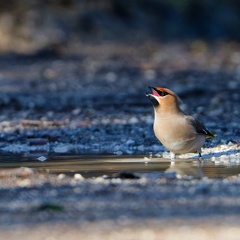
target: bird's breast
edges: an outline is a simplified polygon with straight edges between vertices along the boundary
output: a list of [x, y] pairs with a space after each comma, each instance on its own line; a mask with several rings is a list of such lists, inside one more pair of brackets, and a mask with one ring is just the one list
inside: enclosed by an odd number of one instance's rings
[[163, 118], [156, 118], [154, 122], [154, 132], [156, 136], [159, 140], [167, 149], [176, 154], [181, 154], [185, 153], [196, 152], [201, 149], [201, 148], [204, 144], [206, 138], [202, 135], [197, 134], [193, 126], [187, 123], [186, 122], [185, 118], [174, 116], [175, 117]]

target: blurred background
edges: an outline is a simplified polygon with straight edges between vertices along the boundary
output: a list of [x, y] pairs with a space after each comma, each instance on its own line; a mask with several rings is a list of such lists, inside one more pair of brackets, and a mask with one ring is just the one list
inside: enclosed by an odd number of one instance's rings
[[33, 0], [11, 0], [0, 2], [0, 52], [7, 52], [30, 53], [45, 48], [61, 48], [77, 42], [92, 42], [97, 43], [105, 41], [116, 42], [133, 42], [145, 41], [150, 39], [159, 42], [179, 41], [201, 39], [208, 41], [231, 40], [240, 40], [240, 3], [236, 0], [220, 0], [216, 1], [206, 0], [132, 0], [128, 1], [114, 0], [102, 0], [98, 1], [92, 0]]
[[[31, 132], [31, 136], [47, 136], [48, 140], [78, 143], [82, 141], [87, 144], [98, 141], [106, 144], [107, 137], [111, 143], [114, 136], [117, 143], [132, 139], [135, 144], [152, 148], [153, 144], [159, 145], [152, 133], [153, 112], [151, 104], [144, 94], [148, 91], [147, 85], [169, 87], [180, 96], [184, 103], [183, 107], [186, 112], [193, 114], [220, 136], [224, 133], [225, 139], [217, 138], [211, 144], [238, 142], [239, 103], [240, 69], [240, 2], [236, 0], [126, 0], [9, 0], [0, 2], [0, 85], [1, 129], [0, 141], [3, 146], [8, 142], [25, 141], [28, 127], [39, 128], [39, 132]], [[62, 132], [49, 137], [49, 125], [57, 127], [66, 127], [64, 140]], [[21, 123], [22, 119], [32, 119], [46, 121], [61, 121], [56, 124], [27, 122]], [[69, 133], [69, 128], [78, 129], [78, 135]], [[110, 123], [112, 128], [102, 133], [102, 126], [107, 127]], [[47, 127], [47, 134], [41, 130]], [[146, 150], [140, 147], [141, 152]]]

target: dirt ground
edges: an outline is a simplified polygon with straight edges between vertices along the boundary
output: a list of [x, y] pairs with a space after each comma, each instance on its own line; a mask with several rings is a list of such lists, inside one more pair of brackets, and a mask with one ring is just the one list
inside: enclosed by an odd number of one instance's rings
[[[151, 104], [144, 94], [149, 91], [147, 86], [163, 86], [173, 90], [182, 98], [184, 111], [198, 118], [213, 132], [217, 134], [216, 138], [206, 143], [202, 152], [210, 157], [232, 157], [239, 160], [240, 58], [240, 45], [234, 42], [206, 44], [203, 40], [178, 44], [174, 43], [164, 44], [149, 42], [135, 45], [113, 44], [77, 44], [60, 53], [43, 51], [33, 55], [9, 55], [1, 56], [0, 63], [0, 149], [3, 154], [10, 153], [25, 156], [47, 156], [57, 154], [116, 154], [114, 155], [160, 153], [167, 152], [156, 139], [152, 132], [153, 112]], [[123, 236], [129, 239], [169, 239], [188, 235], [195, 239], [235, 239], [240, 234], [238, 229], [240, 205], [239, 178], [190, 180], [167, 179], [169, 177], [143, 177], [137, 180], [107, 179], [102, 178], [82, 180], [54, 175], [39, 175], [30, 171], [23, 176], [0, 177], [0, 211], [1, 239], [17, 239], [24, 236], [25, 239], [74, 239], [83, 237], [87, 239], [119, 239]]]
[[185, 239], [211, 239], [215, 237], [219, 239], [237, 239], [239, 235], [240, 211], [239, 203], [240, 193], [239, 189], [240, 177], [230, 177], [226, 179], [199, 179], [187, 178], [179, 179], [174, 175], [156, 173], [146, 174], [138, 174], [139, 179], [123, 179], [119, 178], [105, 179], [103, 177], [84, 179], [77, 177], [64, 177], [60, 175], [49, 175], [35, 174], [30, 170], [25, 169], [21, 174], [1, 178], [0, 220], [1, 230], [0, 239], [17, 239], [21, 238], [28, 239], [82, 239], [132, 239], [176, 239], [176, 235]]
[[201, 121], [213, 132], [218, 135], [214, 140], [207, 143], [206, 147], [217, 146], [221, 144], [239, 144], [239, 86], [240, 82], [239, 71], [239, 45], [235, 43], [221, 43], [209, 44], [199, 41], [182, 44], [161, 44], [153, 42], [147, 42], [135, 46], [119, 44], [86, 45], [80, 44], [70, 47], [66, 53], [56, 54], [43, 52], [33, 55], [8, 55], [0, 59], [1, 87], [0, 104], [1, 108], [0, 125], [0, 149], [10, 152], [21, 153], [37, 150], [41, 150], [47, 153], [71, 153], [78, 154], [87, 153], [100, 154], [104, 153], [133, 154], [151, 152], [160, 152], [165, 150], [158, 142], [152, 132], [153, 110], [149, 99], [145, 97], [145, 92], [149, 92], [147, 86], [163, 86], [172, 89], [179, 95], [183, 102], [182, 107], [186, 113], [193, 115]]
[[[112, 223], [113, 222], [104, 222], [93, 224], [78, 225], [74, 224], [44, 225], [27, 228], [23, 226], [15, 228], [14, 231], [10, 230], [1, 230], [1, 239], [18, 239], [22, 237], [27, 240], [30, 239], [65, 239], [69, 238], [74, 240], [77, 239], [86, 239], [90, 240], [101, 239], [105, 239], [109, 240], [114, 239], [119, 240], [123, 238], [127, 240], [143, 240], [147, 239], [152, 240], [162, 239], [171, 240], [178, 238], [199, 240], [211, 239], [215, 238], [220, 240], [224, 239], [237, 240], [239, 235], [239, 229], [237, 224], [232, 225], [228, 225], [218, 220], [213, 224], [213, 220], [203, 219], [200, 223], [195, 220], [193, 224], [188, 221], [181, 220], [161, 221], [151, 221], [125, 225]], [[233, 218], [231, 222], [235, 222]]]

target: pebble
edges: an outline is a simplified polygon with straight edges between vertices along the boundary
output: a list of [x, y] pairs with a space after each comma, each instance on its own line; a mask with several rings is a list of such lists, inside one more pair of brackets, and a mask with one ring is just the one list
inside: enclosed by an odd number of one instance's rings
[[139, 122], [139, 120], [135, 117], [131, 117], [128, 121], [129, 124], [134, 124]]
[[75, 174], [74, 175], [74, 179], [80, 181], [84, 180], [85, 179], [81, 174], [77, 173]]
[[38, 160], [42, 162], [47, 160], [47, 157], [43, 156], [41, 156], [37, 158]]
[[228, 83], [228, 87], [230, 90], [234, 90], [238, 88], [238, 82], [236, 81], [229, 81]]
[[36, 172], [33, 169], [25, 167], [19, 167], [21, 168], [5, 169], [1, 169], [0, 172], [0, 177], [11, 177], [15, 176], [16, 177], [20, 177], [25, 178], [30, 176], [34, 174]]
[[58, 177], [58, 179], [61, 179], [59, 180], [66, 178], [66, 175], [64, 174], [60, 174], [56, 177]]
[[18, 181], [18, 184], [17, 182], [18, 186], [23, 187], [27, 187], [31, 185], [31, 181], [28, 179], [23, 179], [25, 180]]
[[124, 153], [121, 151], [115, 151], [114, 154], [117, 155], [122, 155]]
[[46, 145], [48, 143], [48, 139], [46, 138], [31, 138], [29, 139], [28, 140], [29, 146], [36, 146], [41, 145], [39, 146], [43, 145]]
[[56, 153], [65, 153], [69, 151], [69, 149], [68, 145], [63, 144], [59, 144], [59, 146], [57, 146], [52, 150]]
[[116, 173], [112, 175], [112, 178], [129, 179], [139, 179], [140, 177], [133, 173], [129, 172], [118, 172], [120, 173]]

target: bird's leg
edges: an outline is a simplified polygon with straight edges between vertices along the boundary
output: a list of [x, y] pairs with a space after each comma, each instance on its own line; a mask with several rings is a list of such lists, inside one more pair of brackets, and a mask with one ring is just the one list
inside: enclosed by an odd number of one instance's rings
[[202, 162], [203, 160], [201, 153], [201, 148], [198, 152], [199, 156], [199, 159], [198, 157], [199, 162]]
[[173, 161], [176, 157], [176, 155], [174, 153], [170, 152], [171, 161], [172, 159]]
[[175, 165], [175, 161], [176, 155], [174, 153], [170, 152], [171, 162], [171, 164], [169, 165], [174, 166]]

